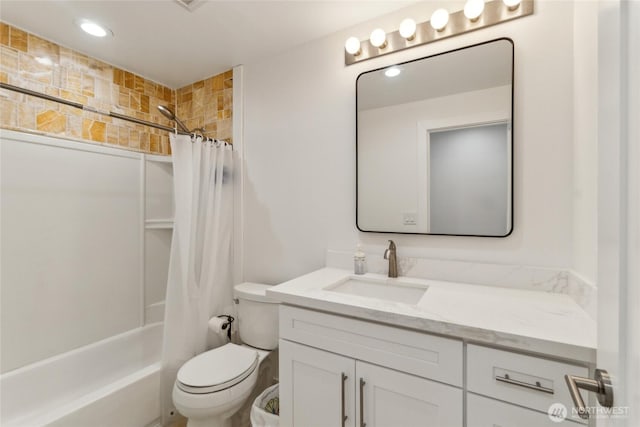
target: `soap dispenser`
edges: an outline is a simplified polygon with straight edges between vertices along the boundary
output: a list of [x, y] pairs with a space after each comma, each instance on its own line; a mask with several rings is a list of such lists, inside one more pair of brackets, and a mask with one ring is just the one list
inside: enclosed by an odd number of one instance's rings
[[358, 244], [356, 251], [354, 254], [354, 273], [357, 275], [362, 275], [366, 273], [366, 256], [362, 249], [360, 244]]

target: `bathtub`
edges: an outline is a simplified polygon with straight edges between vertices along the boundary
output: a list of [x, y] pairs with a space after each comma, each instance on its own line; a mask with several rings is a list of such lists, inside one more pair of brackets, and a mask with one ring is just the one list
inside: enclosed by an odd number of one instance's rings
[[160, 412], [159, 386], [160, 382], [160, 361], [162, 334], [162, 323], [154, 323], [9, 372], [0, 376], [0, 424], [4, 427], [33, 427], [40, 426], [73, 427], [143, 427], [159, 424]]

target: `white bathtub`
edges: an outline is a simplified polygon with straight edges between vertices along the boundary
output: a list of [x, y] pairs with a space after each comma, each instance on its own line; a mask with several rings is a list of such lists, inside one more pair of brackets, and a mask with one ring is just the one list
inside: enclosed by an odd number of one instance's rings
[[12, 371], [0, 376], [0, 424], [4, 427], [32, 427], [41, 426], [74, 427], [143, 427], [154, 424], [160, 418], [160, 401], [159, 396], [162, 323], [156, 323], [121, 334], [107, 339]]

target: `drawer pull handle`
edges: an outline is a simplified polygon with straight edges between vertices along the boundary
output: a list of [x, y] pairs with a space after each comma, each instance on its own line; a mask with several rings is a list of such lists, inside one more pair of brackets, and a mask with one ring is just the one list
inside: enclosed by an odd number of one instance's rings
[[364, 379], [360, 377], [359, 387], [360, 385], [360, 427], [366, 427], [366, 423], [364, 421], [364, 387], [366, 383]]
[[517, 380], [511, 379], [508, 374], [505, 374], [504, 377], [499, 376], [495, 376], [495, 380], [501, 382], [522, 387], [542, 392], [550, 394], [554, 394], [554, 390], [552, 388], [548, 388], [541, 385], [541, 383], [537, 380], [536, 384], [532, 384], [525, 382]]
[[343, 373], [341, 373], [341, 423], [342, 427], [345, 427], [345, 423], [348, 417], [345, 413], [345, 383], [348, 377], [348, 376]]

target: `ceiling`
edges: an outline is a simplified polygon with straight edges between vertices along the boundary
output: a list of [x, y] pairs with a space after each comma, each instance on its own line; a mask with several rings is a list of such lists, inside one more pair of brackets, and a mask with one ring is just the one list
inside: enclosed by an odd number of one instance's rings
[[[106, 0], [97, 1], [83, 0], [1, 0], [0, 17], [3, 21], [61, 45], [81, 52], [176, 89], [227, 70], [236, 65], [251, 63], [265, 57], [271, 56], [354, 25], [416, 3], [416, 0], [345, 0], [323, 1], [301, 0], [276, 1], [260, 0], [253, 1], [239, 0], [228, 1], [210, 0], [195, 0], [191, 11], [174, 0], [142, 0], [136, 1]], [[97, 38], [86, 35], [73, 22], [81, 18], [94, 20], [114, 32], [114, 37]]]

